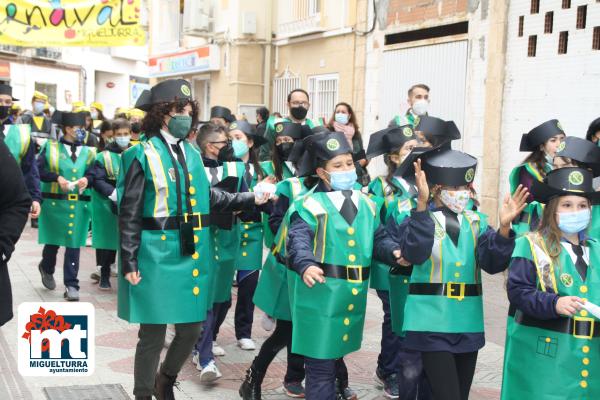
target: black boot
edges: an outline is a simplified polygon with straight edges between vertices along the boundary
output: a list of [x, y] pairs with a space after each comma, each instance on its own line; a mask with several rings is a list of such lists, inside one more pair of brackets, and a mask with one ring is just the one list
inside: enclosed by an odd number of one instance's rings
[[110, 266], [105, 266], [101, 267], [101, 274], [99, 284], [99, 289], [102, 290], [109, 290], [111, 289], [110, 278]]
[[261, 385], [264, 377], [264, 373], [262, 373], [255, 369], [254, 364], [246, 371], [246, 377], [239, 390], [240, 397], [244, 400], [261, 400]]
[[173, 389], [176, 381], [177, 376], [169, 376], [165, 374], [161, 371], [159, 371], [156, 376], [155, 380], [154, 395], [157, 400], [175, 400]]

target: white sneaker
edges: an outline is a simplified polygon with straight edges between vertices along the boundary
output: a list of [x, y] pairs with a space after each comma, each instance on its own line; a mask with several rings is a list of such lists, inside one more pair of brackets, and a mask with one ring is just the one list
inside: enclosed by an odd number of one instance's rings
[[256, 349], [256, 346], [254, 342], [251, 338], [243, 338], [238, 340], [238, 345], [242, 350], [246, 350], [251, 351]]
[[110, 267], [111, 272], [111, 276], [113, 277], [117, 277], [118, 273], [117, 266], [114, 262]]
[[[201, 369], [200, 380], [201, 383], [208, 383], [213, 382], [217, 380], [222, 377], [222, 375], [216, 365], [213, 359], [207, 366]], [[197, 369], [201, 366], [197, 365]]]
[[215, 341], [213, 341], [212, 352], [214, 356], [216, 356], [221, 357], [226, 355], [226, 353], [224, 349]]
[[[191, 360], [193, 364], [197, 366], [199, 362], [199, 352], [197, 350], [193, 350], [192, 353], [192, 360]], [[198, 369], [201, 370], [201, 369], [202, 368]]]
[[96, 271], [92, 272], [90, 276], [91, 279], [95, 281], [94, 283], [99, 283], [101, 275], [101, 266], [97, 264]]
[[269, 331], [273, 330], [275, 326], [275, 320], [269, 316], [265, 314], [264, 313], [261, 321], [261, 325], [264, 330]]

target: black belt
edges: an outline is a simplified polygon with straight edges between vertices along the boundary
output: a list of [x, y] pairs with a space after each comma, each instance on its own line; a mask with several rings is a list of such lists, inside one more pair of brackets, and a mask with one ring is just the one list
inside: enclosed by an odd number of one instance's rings
[[370, 272], [370, 268], [368, 267], [353, 266], [335, 265], [323, 263], [318, 266], [323, 270], [326, 277], [336, 278], [351, 281], [361, 282], [369, 279]]
[[394, 266], [390, 268], [390, 274], [393, 275], [411, 276], [412, 275], [413, 267], [412, 265], [408, 266]]
[[447, 283], [411, 283], [409, 287], [409, 294], [422, 295], [438, 295], [456, 299], [461, 299], [465, 297], [478, 296], [482, 295], [482, 284], [469, 284], [458, 282], [449, 282]]
[[179, 230], [179, 222], [190, 222], [194, 225], [194, 230], [199, 230], [209, 226], [210, 222], [209, 215], [196, 213], [189, 216], [152, 217], [146, 217], [142, 218], [142, 230]]
[[594, 318], [588, 317], [563, 317], [547, 320], [541, 320], [527, 315], [522, 312], [515, 313], [515, 320], [518, 324], [572, 335], [577, 338], [590, 339], [593, 337], [600, 337], [600, 329], [595, 329], [595, 322]]
[[74, 201], [91, 201], [91, 196], [87, 195], [71, 194], [65, 194], [49, 193], [46, 192], [42, 193], [42, 198], [53, 199], [65, 200]]

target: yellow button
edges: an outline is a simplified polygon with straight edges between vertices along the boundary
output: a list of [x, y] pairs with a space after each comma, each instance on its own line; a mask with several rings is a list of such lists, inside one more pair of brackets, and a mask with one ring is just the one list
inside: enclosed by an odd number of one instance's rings
[[344, 334], [342, 339], [343, 339], [344, 342], [347, 342], [349, 338], [348, 335], [349, 334]]
[[196, 235], [194, 235], [194, 243], [198, 243], [199, 241], [199, 237]]
[[52, 205], [55, 206], [56, 204], [56, 202], [52, 202]]
[[246, 233], [242, 236], [244, 236], [244, 238], [248, 238], [249, 236], [250, 235]]
[[71, 227], [75, 224], [72, 223], [69, 223], [68, 226]]
[[354, 254], [350, 254], [348, 257], [349, 261], [354, 262], [356, 260], [356, 256]]
[[356, 243], [355, 242], [354, 240], [349, 240], [348, 242], [348, 246], [353, 247], [354, 247]]
[[70, 205], [70, 209], [75, 209], [75, 206], [74, 205]]
[[244, 229], [249, 229], [249, 225], [247, 224], [245, 224], [244, 227]]
[[193, 178], [192, 174], [190, 173], [187, 175], [189, 176], [189, 180], [192, 180]]
[[197, 258], [198, 260], [199, 256], [198, 252], [195, 252], [192, 256], [192, 258], [196, 260]]
[[72, 171], [73, 173], [77, 173], [77, 169], [73, 168]]
[[582, 370], [581, 373], [582, 377], [586, 378], [587, 377], [589, 376], [589, 372], [586, 370]]
[[215, 260], [219, 260], [219, 259], [218, 255], [215, 255]]
[[195, 296], [199, 296], [198, 295], [200, 291], [198, 287], [194, 287], [193, 289], [193, 293]]
[[352, 311], [354, 309], [354, 305], [353, 304], [349, 304], [348, 307], [348, 311]]
[[189, 191], [190, 194], [193, 195], [194, 195], [196, 191], [194, 187], [192, 186], [190, 186]]
[[244, 257], [248, 256], [247, 255], [247, 252], [243, 252], [242, 255]]
[[197, 203], [195, 199], [191, 199], [190, 202], [191, 206], [196, 206]]
[[583, 364], [585, 365], [589, 365], [590, 360], [588, 360], [590, 359], [586, 357], [582, 359]]
[[582, 285], [579, 289], [581, 293], [587, 293], [588, 290], [586, 285]]
[[355, 288], [352, 289], [352, 294], [355, 295], [357, 295], [358, 294], [358, 290]]
[[345, 318], [344, 321], [344, 325], [348, 326], [350, 323], [350, 322], [349, 318]]
[[349, 227], [347, 230], [347, 232], [349, 235], [353, 235], [355, 233], [355, 229], [353, 227]]
[[72, 181], [76, 181], [78, 179], [74, 177], [71, 178]]
[[74, 218], [74, 214], [70, 214], [69, 216], [70, 218]]
[[408, 283], [408, 279], [404, 279], [403, 283], [406, 283], [404, 284]]
[[589, 349], [590, 350], [589, 346], [583, 346], [582, 349], [583, 353], [589, 353]]
[[199, 271], [198, 269], [194, 269], [192, 272], [193, 277], [197, 277], [199, 275]]
[[581, 310], [580, 313], [580, 314], [582, 317], [586, 317], [588, 314], [589, 313], [585, 310]]
[[587, 381], [583, 380], [580, 382], [580, 386], [583, 388], [587, 388]]
[[161, 238], [162, 241], [165, 241], [166, 239], [166, 235], [162, 235]]
[[456, 267], [460, 267], [462, 265], [461, 262], [457, 261], [455, 264]]
[[551, 338], [549, 337], [548, 337], [545, 339], [546, 343], [550, 343], [551, 342]]
[[455, 274], [454, 272], [454, 277], [459, 278], [460, 277], [460, 273], [456, 272]]
[[242, 241], [242, 246], [246, 246], [247, 244], [248, 243], [244, 241], [243, 243]]
[[214, 248], [215, 251], [218, 251], [218, 247], [216, 245]]
[[72, 230], [69, 230], [68, 233], [70, 236], [72, 234]]

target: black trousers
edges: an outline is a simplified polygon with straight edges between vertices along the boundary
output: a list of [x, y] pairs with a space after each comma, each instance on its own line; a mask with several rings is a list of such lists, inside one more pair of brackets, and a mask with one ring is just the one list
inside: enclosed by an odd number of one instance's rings
[[110, 273], [110, 266], [115, 262], [116, 258], [116, 250], [100, 249], [96, 249], [96, 265], [101, 266], [101, 274]]
[[237, 300], [235, 308], [235, 331], [236, 339], [251, 338], [252, 327], [255, 307], [253, 301], [253, 297], [258, 283], [259, 271], [238, 271], [238, 283]]
[[478, 352], [462, 353], [438, 352], [423, 352], [422, 355], [423, 366], [429, 382], [435, 400], [468, 400], [470, 389], [474, 375]]
[[[80, 248], [66, 248], [65, 251], [63, 266], [63, 281], [65, 286], [73, 287], [79, 290], [79, 281], [77, 277], [79, 268], [80, 252]], [[46, 244], [43, 248], [41, 266], [45, 273], [54, 274], [55, 270], [57, 254], [60, 246]]]

